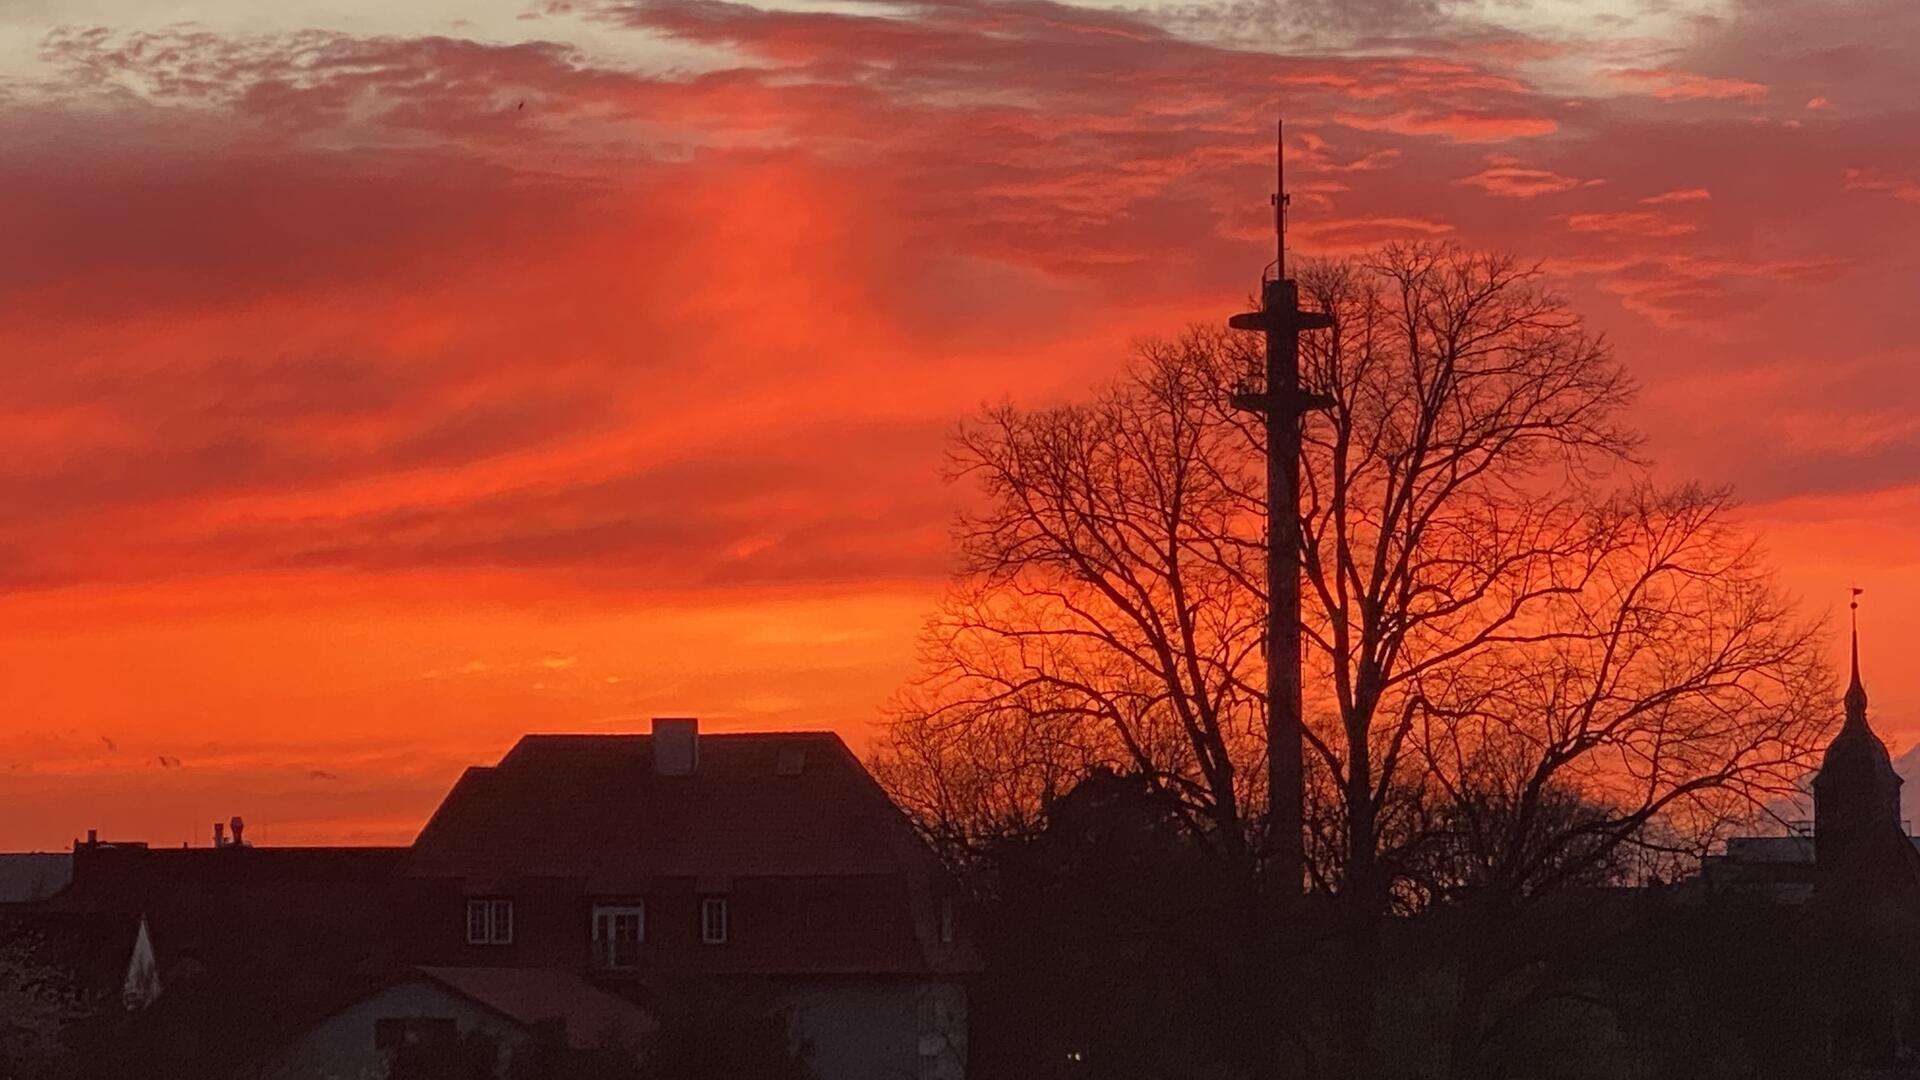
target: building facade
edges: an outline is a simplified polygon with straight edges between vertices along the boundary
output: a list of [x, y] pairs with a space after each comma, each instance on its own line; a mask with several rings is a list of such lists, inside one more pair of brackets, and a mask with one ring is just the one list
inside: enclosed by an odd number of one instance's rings
[[751, 988], [784, 1012], [825, 1080], [901, 1077], [958, 1080], [965, 1076], [966, 977], [980, 966], [955, 895], [938, 860], [843, 742], [831, 733], [702, 735], [693, 720], [657, 720], [651, 735], [529, 735], [494, 766], [469, 768], [424, 828], [400, 869], [402, 877], [445, 901], [420, 932], [418, 963], [565, 970], [644, 1003], [668, 985], [694, 980]]

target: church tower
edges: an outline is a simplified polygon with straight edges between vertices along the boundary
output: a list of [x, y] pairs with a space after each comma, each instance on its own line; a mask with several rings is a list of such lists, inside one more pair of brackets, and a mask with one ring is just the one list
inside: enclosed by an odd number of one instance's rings
[[1814, 781], [1816, 863], [1824, 875], [1880, 853], [1886, 837], [1904, 837], [1900, 814], [1901, 779], [1893, 769], [1887, 748], [1867, 723], [1867, 697], [1860, 676], [1857, 606], [1854, 602], [1850, 683], [1844, 697], [1845, 721], [1827, 750]]

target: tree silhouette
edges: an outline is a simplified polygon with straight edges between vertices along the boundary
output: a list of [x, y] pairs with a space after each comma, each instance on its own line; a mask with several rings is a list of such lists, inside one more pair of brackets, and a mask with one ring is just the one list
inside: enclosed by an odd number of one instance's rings
[[71, 1076], [76, 1070], [67, 1037], [70, 1026], [88, 1014], [82, 997], [69, 975], [46, 963], [39, 953], [40, 938], [31, 932], [0, 933], [0, 1079]]
[[[1391, 911], [1472, 895], [1491, 913], [1621, 869], [1623, 850], [1696, 850], [1810, 765], [1827, 687], [1812, 626], [1793, 616], [1719, 490], [1654, 487], [1621, 415], [1634, 393], [1623, 368], [1531, 267], [1446, 246], [1410, 245], [1301, 270], [1302, 295], [1335, 318], [1331, 332], [1302, 342], [1303, 381], [1333, 404], [1305, 421], [1302, 518], [1311, 871], [1316, 888], [1336, 898], [1342, 959], [1335, 1058], [1347, 1075], [1368, 1075], [1383, 920]], [[1129, 372], [1082, 403], [1028, 411], [1003, 404], [963, 429], [953, 446], [952, 475], [977, 481], [985, 500], [958, 525], [961, 572], [924, 640], [925, 675], [907, 690], [876, 762], [886, 784], [952, 853], [983, 832], [1032, 827], [1048, 798], [1098, 763], [1142, 776], [1164, 795], [1234, 889], [1245, 961], [1237, 996], [1274, 1031], [1300, 1010], [1285, 1007], [1272, 883], [1261, 881], [1263, 809], [1261, 427], [1226, 401], [1255, 361], [1248, 342], [1197, 329], [1172, 342], [1145, 342]], [[1289, 1044], [1281, 1036], [1248, 1050], [1245, 1072], [1264, 1073]]]

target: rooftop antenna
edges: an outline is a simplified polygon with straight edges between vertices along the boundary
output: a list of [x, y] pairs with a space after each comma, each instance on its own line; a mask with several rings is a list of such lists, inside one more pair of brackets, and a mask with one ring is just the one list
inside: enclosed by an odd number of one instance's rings
[[1285, 237], [1290, 197], [1286, 190], [1284, 176], [1284, 119], [1276, 121], [1276, 185], [1272, 200], [1275, 210], [1276, 252], [1276, 279], [1286, 279], [1285, 255], [1286, 251]]

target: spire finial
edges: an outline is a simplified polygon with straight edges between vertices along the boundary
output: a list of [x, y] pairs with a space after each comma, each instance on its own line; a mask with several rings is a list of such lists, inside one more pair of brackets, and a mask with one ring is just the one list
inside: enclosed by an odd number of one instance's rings
[[1854, 586], [1850, 603], [1851, 639], [1851, 665], [1850, 682], [1845, 695], [1846, 724], [1866, 725], [1867, 696], [1860, 675], [1857, 611], [1859, 606], [1857, 598], [1864, 590]]

